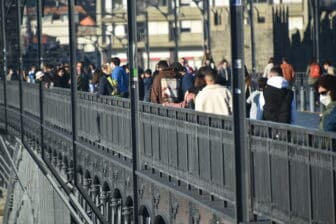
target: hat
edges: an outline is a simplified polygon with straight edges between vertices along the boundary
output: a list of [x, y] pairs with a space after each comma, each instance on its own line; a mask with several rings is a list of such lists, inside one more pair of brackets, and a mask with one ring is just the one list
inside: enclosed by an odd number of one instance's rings
[[37, 81], [38, 80], [41, 79], [44, 75], [45, 74], [41, 71], [38, 71], [35, 76], [36, 76]]

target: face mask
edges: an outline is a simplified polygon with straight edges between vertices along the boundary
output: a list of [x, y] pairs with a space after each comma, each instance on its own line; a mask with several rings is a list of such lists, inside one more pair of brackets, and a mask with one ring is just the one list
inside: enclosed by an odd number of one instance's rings
[[328, 95], [320, 95], [320, 101], [324, 106], [328, 106], [329, 105], [331, 101], [331, 97]]

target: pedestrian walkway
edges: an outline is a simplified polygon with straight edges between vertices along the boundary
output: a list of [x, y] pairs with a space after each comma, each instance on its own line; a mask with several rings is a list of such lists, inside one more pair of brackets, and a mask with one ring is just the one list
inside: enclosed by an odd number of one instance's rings
[[308, 128], [317, 129], [319, 128], [319, 124], [320, 120], [319, 115], [318, 113], [304, 112], [298, 112], [297, 115], [297, 124], [298, 126], [302, 126]]

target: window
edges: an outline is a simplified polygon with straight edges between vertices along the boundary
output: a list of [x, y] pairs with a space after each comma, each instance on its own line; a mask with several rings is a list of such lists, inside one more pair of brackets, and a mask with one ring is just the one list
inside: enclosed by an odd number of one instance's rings
[[217, 26], [222, 24], [222, 16], [220, 12], [216, 11], [214, 14], [214, 25]]
[[156, 35], [167, 34], [169, 33], [169, 29], [168, 22], [150, 22], [148, 23], [149, 35]]
[[202, 31], [202, 22], [197, 20], [196, 21], [192, 20], [188, 21], [182, 21], [181, 24], [181, 32], [186, 32], [197, 33], [201, 33]]

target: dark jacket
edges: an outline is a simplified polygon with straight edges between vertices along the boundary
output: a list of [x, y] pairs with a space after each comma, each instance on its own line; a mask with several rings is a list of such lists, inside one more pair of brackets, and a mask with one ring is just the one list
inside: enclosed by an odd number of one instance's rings
[[336, 101], [333, 101], [327, 106], [325, 111], [323, 112], [320, 124], [320, 129], [324, 131], [327, 131], [336, 132]]
[[182, 95], [184, 98], [185, 93], [189, 90], [193, 88], [194, 84], [194, 79], [195, 79], [193, 75], [189, 73], [186, 73], [182, 78], [181, 80], [182, 84], [181, 82], [182, 91]]
[[77, 90], [87, 92], [89, 91], [89, 81], [88, 77], [85, 73], [81, 73], [78, 77], [77, 75]]
[[264, 106], [264, 112], [263, 116], [264, 120], [283, 123], [291, 123], [291, 108], [293, 97], [293, 91], [287, 88], [281, 88], [281, 89], [268, 85], [264, 90], [265, 105]]
[[150, 77], [146, 78], [144, 78], [143, 81], [143, 94], [144, 92], [143, 97], [144, 101], [149, 102], [150, 100], [151, 86], [152, 88], [153, 79]]
[[108, 81], [106, 76], [104, 74], [101, 78], [100, 76], [98, 88], [98, 95], [104, 95], [109, 96], [107, 95], [112, 95], [113, 88], [109, 82]]
[[69, 75], [67, 74], [65, 74], [61, 77], [56, 75], [53, 79], [54, 86], [56, 87], [65, 88], [69, 88]]

